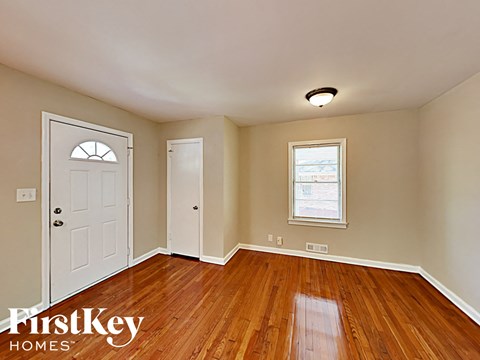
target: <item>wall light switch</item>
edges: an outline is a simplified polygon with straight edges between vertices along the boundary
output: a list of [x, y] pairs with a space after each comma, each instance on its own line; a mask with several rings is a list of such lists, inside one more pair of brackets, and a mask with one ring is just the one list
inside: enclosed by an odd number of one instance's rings
[[269, 242], [273, 242], [273, 235], [272, 234], [268, 234], [268, 240]]
[[16, 198], [17, 202], [31, 202], [36, 201], [36, 189], [34, 188], [30, 189], [17, 189], [17, 194]]

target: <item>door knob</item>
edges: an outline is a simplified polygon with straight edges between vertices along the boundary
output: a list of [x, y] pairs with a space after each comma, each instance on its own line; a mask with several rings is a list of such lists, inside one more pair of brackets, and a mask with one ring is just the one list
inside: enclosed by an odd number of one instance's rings
[[60, 220], [56, 220], [53, 222], [53, 226], [58, 227], [63, 226], [64, 222]]
[[198, 210], [198, 206], [194, 206], [193, 208], [194, 210]]

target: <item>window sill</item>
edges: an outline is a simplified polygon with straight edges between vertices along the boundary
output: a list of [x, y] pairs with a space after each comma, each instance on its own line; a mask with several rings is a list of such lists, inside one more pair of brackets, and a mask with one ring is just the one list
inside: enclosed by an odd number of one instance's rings
[[346, 229], [348, 225], [348, 223], [347, 222], [335, 221], [325, 221], [298, 219], [290, 219], [292, 218], [288, 219], [288, 224], [291, 225], [298, 225], [307, 226], [322, 227], [335, 228]]

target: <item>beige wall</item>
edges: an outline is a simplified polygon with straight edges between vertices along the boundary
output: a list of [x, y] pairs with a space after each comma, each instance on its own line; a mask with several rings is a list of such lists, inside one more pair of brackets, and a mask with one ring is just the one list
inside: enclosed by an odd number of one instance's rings
[[480, 73], [420, 109], [420, 148], [421, 210], [420, 233], [423, 246], [422, 266], [425, 270], [480, 312], [480, 283], [479, 278], [480, 232], [478, 226], [480, 215], [480, 105], [479, 97], [480, 91]]
[[[134, 256], [136, 257], [158, 246], [160, 232], [158, 195], [159, 191], [158, 142], [156, 130], [157, 124], [116, 108], [79, 94], [0, 65], [0, 127], [1, 131], [0, 154], [3, 169], [0, 182], [0, 287], [0, 320], [8, 316], [7, 307], [31, 307], [41, 301], [41, 111], [46, 111], [134, 133], [134, 188], [135, 210]], [[16, 203], [16, 188], [37, 188], [38, 196], [36, 203]]]
[[224, 257], [240, 242], [239, 232], [240, 230], [239, 222], [240, 218], [239, 208], [240, 194], [240, 143], [240, 129], [229, 119], [225, 117], [224, 124], [225, 134], [224, 141]]
[[[329, 244], [329, 254], [359, 258], [417, 265], [420, 260], [420, 247], [417, 234], [418, 156], [418, 124], [416, 111], [397, 111], [380, 113], [301, 121], [241, 128], [241, 236], [242, 242], [265, 246], [272, 246], [267, 240], [267, 233], [284, 236], [284, 248], [305, 250], [305, 242]], [[294, 141], [339, 138], [347, 137], [347, 211], [348, 229], [337, 229], [292, 225], [287, 225], [288, 209], [288, 193], [287, 142]]]
[[[479, 215], [480, 143], [476, 137], [480, 130], [480, 106], [478, 102], [480, 75], [474, 77], [417, 111], [399, 111], [311, 120], [239, 128], [227, 118], [222, 117], [157, 124], [112, 106], [0, 65], [0, 117], [1, 131], [0, 154], [4, 169], [0, 182], [0, 287], [0, 319], [7, 317], [7, 307], [29, 307], [41, 301], [41, 224], [40, 195], [35, 203], [15, 203], [15, 188], [41, 187], [41, 111], [46, 111], [134, 133], [135, 221], [135, 258], [159, 246], [166, 248], [166, 139], [204, 137], [204, 255], [222, 258], [239, 242], [268, 246], [267, 233], [284, 236], [284, 248], [304, 250], [306, 241], [329, 244], [330, 254], [383, 261], [421, 265], [432, 275], [476, 308], [480, 309], [480, 291], [475, 276], [477, 271], [475, 254], [480, 253], [476, 220]], [[348, 142], [347, 167], [347, 209], [349, 226], [347, 230], [288, 225], [287, 142], [292, 141], [337, 138], [346, 137]]]
[[166, 222], [167, 218], [166, 197], [167, 161], [166, 144], [167, 140], [187, 138], [196, 138], [200, 137], [204, 139], [204, 235], [204, 255], [223, 258], [224, 227], [223, 216], [223, 189], [224, 183], [223, 179], [224, 151], [224, 117], [214, 117], [216, 118], [201, 119], [163, 123], [158, 126], [158, 137], [160, 141], [159, 156], [161, 175], [159, 184], [160, 194], [160, 226], [162, 230], [159, 246], [163, 247], [167, 246]]

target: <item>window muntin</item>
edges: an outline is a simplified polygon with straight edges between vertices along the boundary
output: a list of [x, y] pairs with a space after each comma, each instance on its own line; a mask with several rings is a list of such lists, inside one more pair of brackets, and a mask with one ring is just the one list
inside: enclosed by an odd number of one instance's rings
[[110, 147], [103, 143], [96, 141], [86, 141], [76, 146], [72, 151], [70, 157], [71, 159], [80, 160], [89, 160], [98, 161], [113, 162], [117, 162], [117, 158], [115, 153]]
[[345, 192], [346, 188], [344, 183], [346, 139], [327, 140], [289, 143], [290, 159], [290, 182], [289, 186], [290, 200], [290, 208], [289, 223], [304, 225], [314, 222], [319, 223], [330, 223], [346, 225], [345, 212]]

